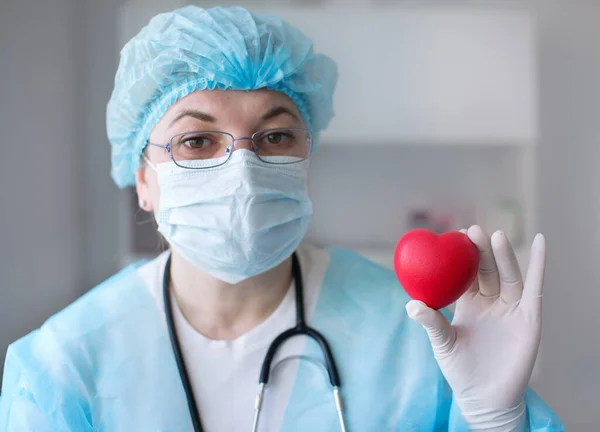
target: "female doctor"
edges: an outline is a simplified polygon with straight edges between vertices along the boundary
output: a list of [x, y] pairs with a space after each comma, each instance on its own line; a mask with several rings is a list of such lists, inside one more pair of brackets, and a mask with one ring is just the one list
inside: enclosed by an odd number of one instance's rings
[[397, 431], [563, 431], [561, 421], [527, 386], [539, 346], [545, 245], [541, 234], [534, 239], [527, 278], [523, 283], [513, 250], [503, 232], [488, 237], [477, 225], [467, 231], [480, 253], [479, 278], [460, 300], [451, 325], [445, 315], [407, 298], [393, 273], [343, 249], [323, 250], [301, 245], [312, 211], [307, 188], [308, 159], [332, 116], [332, 100], [337, 74], [333, 60], [313, 52], [311, 41], [277, 17], [257, 16], [242, 8], [185, 8], [157, 16], [124, 47], [107, 111], [107, 129], [112, 148], [112, 176], [120, 188], [135, 184], [141, 209], [153, 213], [170, 250], [155, 259], [126, 268], [47, 321], [41, 328], [9, 346], [0, 405], [0, 430], [5, 431], [328, 431], [376, 432]]

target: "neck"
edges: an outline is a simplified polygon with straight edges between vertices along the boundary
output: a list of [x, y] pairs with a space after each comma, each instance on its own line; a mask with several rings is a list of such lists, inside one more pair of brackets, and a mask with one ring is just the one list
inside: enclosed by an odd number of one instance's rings
[[183, 316], [194, 329], [208, 338], [218, 340], [229, 340], [234, 339], [250, 331], [269, 317], [283, 300], [291, 283], [291, 257], [275, 268], [234, 285], [221, 281], [198, 269], [172, 249], [171, 266], [171, 288]]

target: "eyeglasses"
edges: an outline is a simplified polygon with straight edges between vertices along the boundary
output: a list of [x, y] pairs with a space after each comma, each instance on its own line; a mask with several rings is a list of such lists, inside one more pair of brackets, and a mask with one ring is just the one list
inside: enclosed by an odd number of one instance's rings
[[[256, 132], [250, 137], [244, 137], [236, 138], [229, 133], [216, 131], [198, 131], [181, 133], [173, 136], [168, 144], [157, 144], [149, 142], [146, 144], [167, 150], [175, 164], [183, 168], [196, 169], [210, 168], [222, 165], [229, 160], [237, 141], [251, 141], [253, 150], [259, 159], [266, 163], [275, 164], [285, 164], [296, 163], [308, 158], [312, 150], [313, 141], [312, 134], [308, 129], [298, 128], [275, 128]], [[198, 161], [204, 161], [199, 165]]]

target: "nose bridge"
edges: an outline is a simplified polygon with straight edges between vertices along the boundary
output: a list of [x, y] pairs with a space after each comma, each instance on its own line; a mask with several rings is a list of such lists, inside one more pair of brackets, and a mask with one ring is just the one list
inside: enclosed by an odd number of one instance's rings
[[233, 147], [235, 147], [231, 150], [235, 151], [237, 149], [245, 149], [253, 151], [255, 150], [254, 147], [253, 142], [251, 137], [241, 137], [237, 138], [233, 138]]

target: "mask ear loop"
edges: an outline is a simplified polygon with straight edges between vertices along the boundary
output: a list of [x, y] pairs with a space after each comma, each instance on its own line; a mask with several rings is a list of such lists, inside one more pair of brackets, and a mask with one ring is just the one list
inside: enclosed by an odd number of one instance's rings
[[156, 165], [152, 163], [145, 153], [142, 153], [142, 157], [147, 164], [153, 171], [158, 172], [157, 169]]

